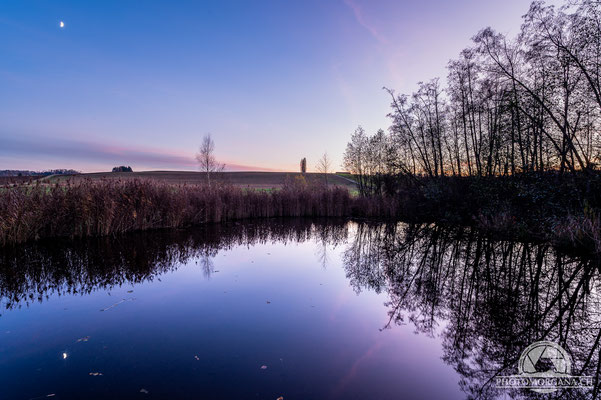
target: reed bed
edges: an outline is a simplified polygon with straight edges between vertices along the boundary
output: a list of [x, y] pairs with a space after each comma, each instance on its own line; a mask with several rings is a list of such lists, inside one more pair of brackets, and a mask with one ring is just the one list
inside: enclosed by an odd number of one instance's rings
[[286, 185], [281, 189], [268, 192], [251, 190], [225, 185], [173, 185], [150, 180], [107, 180], [95, 181], [87, 180], [49, 186], [42, 184], [27, 185], [0, 190], [0, 245], [13, 244], [50, 237], [78, 237], [111, 235], [144, 230], [166, 228], [181, 228], [208, 223], [255, 218], [290, 217], [378, 217], [395, 215], [393, 202], [382, 197], [360, 198], [351, 196], [346, 188], [291, 184]]
[[540, 177], [531, 182], [524, 178], [508, 181], [450, 180], [444, 185], [425, 183], [420, 186], [400, 190], [394, 195], [351, 196], [347, 188], [308, 184], [302, 179], [290, 179], [280, 190], [262, 191], [221, 184], [203, 185], [172, 184], [153, 180], [79, 180], [52, 185], [41, 182], [0, 186], [0, 247], [49, 237], [88, 237], [114, 235], [135, 231], [166, 228], [182, 228], [209, 223], [248, 219], [290, 217], [347, 217], [470, 225], [486, 233], [519, 240], [545, 241], [569, 249], [601, 254], [601, 219], [598, 214], [601, 179], [587, 179], [585, 184], [546, 182], [553, 177]]

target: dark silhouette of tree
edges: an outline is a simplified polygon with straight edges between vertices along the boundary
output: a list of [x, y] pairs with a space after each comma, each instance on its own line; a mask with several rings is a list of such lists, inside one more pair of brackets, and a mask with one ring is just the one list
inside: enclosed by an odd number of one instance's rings
[[129, 166], [117, 166], [119, 167], [114, 167], [112, 170], [112, 172], [133, 172], [133, 169]]
[[[391, 97], [391, 127], [380, 139], [378, 133], [370, 137], [359, 127], [352, 136], [345, 155], [345, 168], [360, 176], [360, 192], [380, 192], [384, 179], [377, 174], [408, 174], [432, 177], [453, 176], [494, 176], [553, 170], [564, 172], [587, 171], [597, 167], [601, 158], [601, 14], [601, 2], [590, 0], [570, 0], [565, 7], [549, 7], [542, 1], [534, 1], [523, 19], [522, 29], [515, 38], [509, 38], [489, 28], [482, 29], [475, 37], [473, 45], [463, 50], [457, 59], [449, 61], [446, 83], [436, 79], [418, 84], [418, 88], [413, 94], [397, 94], [392, 90], [386, 89]], [[384, 142], [393, 149], [386, 152], [393, 159], [379, 158]]]

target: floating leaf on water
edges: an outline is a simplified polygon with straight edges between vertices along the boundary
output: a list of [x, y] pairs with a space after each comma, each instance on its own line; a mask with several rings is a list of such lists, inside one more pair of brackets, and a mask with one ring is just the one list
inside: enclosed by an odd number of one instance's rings
[[268, 369], [267, 368], [267, 366], [265, 365], [263, 365], [259, 368], [262, 370]]
[[104, 309], [99, 310], [102, 311], [106, 311], [110, 309], [115, 307], [120, 304], [127, 301], [134, 301], [135, 299], [136, 298], [131, 298], [125, 299], [125, 298], [120, 301], [116, 303], [115, 303], [108, 307]]
[[140, 388], [140, 393], [148, 394], [149, 392], [149, 391], [143, 388], [141, 390]]

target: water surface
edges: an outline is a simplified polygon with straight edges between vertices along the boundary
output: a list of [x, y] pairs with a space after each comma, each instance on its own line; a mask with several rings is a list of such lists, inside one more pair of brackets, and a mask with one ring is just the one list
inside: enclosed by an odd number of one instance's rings
[[[443, 399], [532, 397], [532, 392], [496, 388], [491, 382], [494, 376], [516, 374], [516, 362], [523, 348], [535, 340], [554, 340], [569, 350], [574, 358], [574, 372], [595, 376], [598, 388], [600, 320], [598, 262], [561, 254], [548, 246], [491, 240], [466, 230], [451, 230], [434, 226], [366, 224], [299, 220], [215, 225], [193, 230], [149, 232], [117, 238], [43, 242], [2, 251], [0, 273], [0, 399], [62, 398], [283, 399]], [[545, 398], [594, 398], [597, 389], [556, 392]]]

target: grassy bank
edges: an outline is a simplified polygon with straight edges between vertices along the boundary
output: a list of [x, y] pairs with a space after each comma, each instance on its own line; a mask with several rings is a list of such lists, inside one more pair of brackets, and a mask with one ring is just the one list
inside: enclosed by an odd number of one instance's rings
[[22, 186], [0, 191], [0, 245], [12, 244], [49, 237], [72, 237], [101, 236], [143, 230], [165, 228], [180, 228], [207, 223], [254, 218], [287, 217], [380, 217], [393, 218], [396, 213], [393, 201], [385, 198], [360, 198], [351, 196], [346, 188], [297, 183], [293, 181], [274, 191], [255, 191], [229, 185], [175, 185], [149, 180], [80, 180], [51, 186], [40, 184]]

